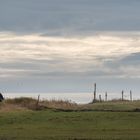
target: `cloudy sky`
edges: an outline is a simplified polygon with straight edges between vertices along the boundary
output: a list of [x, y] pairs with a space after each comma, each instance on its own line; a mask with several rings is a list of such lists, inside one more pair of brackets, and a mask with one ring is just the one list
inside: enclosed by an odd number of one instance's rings
[[44, 92], [48, 93], [55, 92], [92, 92], [93, 88], [93, 83], [97, 82], [99, 91], [119, 92], [123, 89], [128, 92], [131, 88], [138, 96], [140, 89], [139, 85], [140, 81], [140, 15], [139, 17], [140, 9], [140, 0], [0, 0], [0, 88], [2, 92]]

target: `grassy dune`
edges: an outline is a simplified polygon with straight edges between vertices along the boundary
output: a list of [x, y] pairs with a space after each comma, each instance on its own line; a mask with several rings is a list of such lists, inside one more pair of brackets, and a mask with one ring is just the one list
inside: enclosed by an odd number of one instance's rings
[[[109, 102], [99, 103], [84, 105], [79, 105], [71, 103], [67, 101], [44, 101], [39, 103], [39, 109], [36, 105], [36, 100], [33, 99], [23, 98], [18, 99], [10, 99], [0, 104], [0, 140], [140, 140], [140, 112], [130, 112], [140, 108], [140, 101], [130, 102]], [[116, 112], [112, 112], [113, 109]]]
[[109, 101], [107, 102], [97, 103], [91, 104], [83, 105], [82, 104], [80, 108], [84, 110], [88, 110], [99, 111], [123, 111], [121, 112], [128, 111], [140, 111], [140, 101], [132, 101], [134, 102], [126, 101]]
[[38, 104], [36, 99], [23, 97], [22, 98], [8, 99], [7, 98], [4, 102], [0, 103], [0, 111], [20, 110], [41, 110], [50, 109], [54, 109], [62, 111], [124, 111], [122, 112], [127, 111], [140, 111], [140, 100], [136, 101], [120, 101], [120, 100], [104, 102], [99, 102], [91, 104], [77, 104], [69, 101], [57, 100], [50, 100], [40, 101]]

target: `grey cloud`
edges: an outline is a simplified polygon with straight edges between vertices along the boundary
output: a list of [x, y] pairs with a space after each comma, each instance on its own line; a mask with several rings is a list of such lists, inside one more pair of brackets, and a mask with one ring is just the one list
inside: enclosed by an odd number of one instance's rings
[[34, 32], [38, 32], [43, 33], [49, 35], [65, 35], [88, 34], [94, 34], [95, 31], [114, 31], [118, 30], [122, 31], [127, 31], [140, 30], [139, 26], [140, 22], [139, 14], [140, 10], [139, 8], [140, 4], [139, 0], [116, 0], [118, 1], [110, 0], [103, 1], [101, 0], [62, 0], [23, 0], [25, 1], [19, 0], [7, 0], [1, 1], [0, 10], [0, 31], [12, 31], [21, 33]]
[[[124, 85], [126, 85], [125, 82], [130, 85], [127, 81], [128, 79], [134, 81], [136, 84], [139, 80], [140, 67], [139, 62], [139, 56], [140, 48], [139, 33], [135, 33], [127, 35], [125, 32], [124, 35], [114, 34], [100, 34], [92, 36], [67, 38], [63, 37], [51, 37], [35, 35], [36, 34], [28, 35], [21, 35], [4, 33], [0, 35], [0, 45], [1, 43], [0, 52], [0, 89], [9, 91], [13, 91], [31, 92], [35, 91], [46, 92], [56, 92], [67, 91], [71, 92], [75, 91], [86, 91], [91, 88], [89, 86], [95, 81], [103, 84], [110, 84], [113, 88], [113, 84], [115, 84], [124, 80]], [[123, 87], [122, 86], [117, 88], [119, 89]], [[110, 83], [106, 83], [107, 80]]]
[[[140, 79], [139, 75], [140, 71], [139, 55], [140, 37], [140, 15], [139, 17], [140, 9], [140, 0], [0, 0], [0, 31], [5, 33], [0, 38], [0, 90], [8, 92], [76, 92], [87, 91], [91, 92], [91, 88], [93, 81], [99, 83], [100, 88], [113, 90], [113, 88], [121, 91], [123, 87], [137, 88], [139, 92], [139, 85]], [[11, 35], [7, 34], [11, 31]], [[47, 38], [50, 36], [54, 36], [51, 38]], [[67, 37], [61, 37], [63, 36], [69, 36]]]
[[[107, 35], [109, 34], [90, 36], [86, 38], [78, 38], [50, 37], [44, 37], [37, 35], [23, 35], [18, 36], [17, 34], [8, 34], [4, 33], [0, 35], [2, 36], [0, 39], [1, 48], [0, 55], [1, 62], [0, 63], [0, 68], [4, 70], [9, 68], [9, 71], [5, 71], [5, 75], [13, 74], [13, 76], [19, 77], [28, 76], [26, 77], [32, 76], [39, 77], [53, 77], [68, 76], [73, 76], [81, 77], [79, 76], [97, 77], [101, 78], [102, 77], [121, 77], [128, 76], [130, 73], [134, 78], [139, 69], [138, 64], [134, 70], [133, 66], [137, 64], [138, 62], [140, 48], [139, 47], [140, 42], [139, 41], [139, 34], [133, 34], [126, 36], [126, 34], [121, 36], [117, 35]], [[131, 46], [134, 42], [136, 46]], [[131, 65], [130, 62], [131, 59]]]

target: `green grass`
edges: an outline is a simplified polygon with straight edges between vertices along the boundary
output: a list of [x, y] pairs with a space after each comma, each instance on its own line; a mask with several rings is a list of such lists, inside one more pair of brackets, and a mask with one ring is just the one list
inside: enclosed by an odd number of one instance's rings
[[98, 103], [83, 105], [81, 107], [81, 109], [86, 110], [94, 110], [99, 111], [97, 110], [102, 111], [108, 111], [106, 110], [111, 111], [136, 111], [134, 110], [139, 109], [140, 111], [140, 101], [132, 101], [134, 102], [126, 101], [110, 101], [106, 102], [99, 103], [98, 101]]
[[28, 111], [22, 110], [22, 111], [0, 112], [0, 140], [139, 140], [140, 138], [140, 113], [138, 112], [93, 112], [95, 111], [87, 112], [65, 112], [49, 110], [37, 111]]
[[140, 140], [140, 112], [135, 112], [140, 110], [140, 101], [129, 102], [127, 101], [113, 101], [98, 103], [83, 105], [79, 105], [66, 101], [54, 101], [56, 100], [39, 102], [39, 106], [36, 106], [37, 101], [35, 99], [25, 98], [8, 99], [0, 104], [0, 140]]

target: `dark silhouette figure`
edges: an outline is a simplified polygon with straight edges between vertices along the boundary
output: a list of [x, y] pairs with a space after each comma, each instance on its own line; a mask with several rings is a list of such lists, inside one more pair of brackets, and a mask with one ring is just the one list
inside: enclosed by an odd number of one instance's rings
[[0, 101], [1, 103], [4, 99], [3, 95], [0, 93]]

